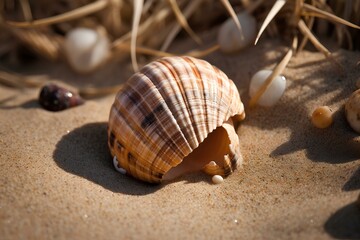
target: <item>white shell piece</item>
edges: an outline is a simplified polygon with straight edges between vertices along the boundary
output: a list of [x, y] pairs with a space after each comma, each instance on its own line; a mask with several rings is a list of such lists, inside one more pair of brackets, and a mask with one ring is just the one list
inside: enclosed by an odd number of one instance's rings
[[117, 171], [124, 175], [126, 174], [126, 170], [124, 168], [118, 167], [118, 162], [116, 156], [114, 156], [113, 160], [113, 164], [116, 170]]
[[[272, 82], [268, 88], [258, 100], [258, 104], [261, 106], [269, 107], [275, 105], [278, 100], [280, 99], [284, 92], [286, 87], [286, 78], [283, 76], [277, 76]], [[252, 77], [250, 82], [249, 93], [250, 97], [253, 97], [255, 95], [267, 78], [273, 72], [270, 70], [260, 70]]]
[[210, 166], [216, 166], [217, 165], [215, 161], [211, 161], [207, 164]]
[[218, 34], [218, 41], [220, 48], [223, 52], [234, 52], [242, 49], [254, 43], [255, 38], [257, 29], [256, 24], [256, 19], [251, 15], [246, 12], [240, 12], [237, 16], [241, 25], [242, 34], [244, 38], [242, 38], [241, 34], [235, 23], [233, 19], [231, 18], [224, 22], [220, 28]]
[[214, 175], [212, 178], [212, 182], [215, 184], [218, 184], [223, 183], [224, 180], [222, 176], [218, 175]]
[[109, 54], [110, 45], [107, 37], [103, 35], [92, 29], [84, 28], [77, 28], [70, 31], [66, 36], [64, 48], [69, 63], [74, 70], [78, 72], [85, 73], [89, 72], [93, 70], [105, 61]]

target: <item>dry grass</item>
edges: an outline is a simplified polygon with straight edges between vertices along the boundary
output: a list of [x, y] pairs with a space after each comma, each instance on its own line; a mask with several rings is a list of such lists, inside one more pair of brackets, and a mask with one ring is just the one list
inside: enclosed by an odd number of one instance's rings
[[[254, 0], [231, 1], [223, 0], [216, 1], [206, 0], [178, 0], [148, 1], [102, 0], [93, 1], [87, 0], [65, 1], [25, 0], [16, 1], [5, 0], [0, 3], [0, 29], [3, 33], [0, 37], [0, 60], [5, 63], [14, 57], [20, 48], [26, 47], [35, 55], [51, 61], [65, 61], [62, 45], [67, 32], [76, 27], [89, 27], [105, 33], [112, 42], [112, 55], [127, 61], [131, 58], [134, 71], [138, 69], [137, 55], [149, 55], [154, 57], [177, 55], [189, 55], [201, 57], [219, 49], [216, 44], [205, 49], [200, 36], [200, 32], [217, 26], [229, 16], [233, 18], [237, 25], [236, 31], [241, 31], [241, 24], [237, 19], [235, 13], [244, 10], [253, 14], [261, 25], [260, 30], [255, 43], [260, 40], [264, 32], [271, 36], [275, 36], [292, 39], [289, 51], [275, 69], [274, 73], [270, 77], [261, 91], [265, 90], [275, 76], [283, 71], [294, 53], [303, 49], [305, 45], [309, 41], [341, 70], [341, 66], [332, 58], [330, 51], [316, 38], [316, 34], [327, 33], [328, 37], [332, 37], [336, 39], [340, 46], [353, 50], [360, 49], [360, 35], [358, 30], [360, 21], [360, 1], [324, 0], [278, 0], [274, 1]], [[178, 37], [182, 29], [199, 45], [198, 49], [191, 49], [187, 52], [170, 53], [166, 51], [176, 37]], [[38, 80], [38, 84], [30, 83], [26, 77], [4, 70], [0, 73], [0, 82], [9, 85], [26, 87], [39, 86], [44, 82]], [[258, 93], [250, 102], [254, 105], [262, 93]], [[101, 90], [91, 89], [90, 94], [98, 95]], [[112, 91], [106, 90], [104, 94]], [[82, 90], [83, 94], [88, 94]]]

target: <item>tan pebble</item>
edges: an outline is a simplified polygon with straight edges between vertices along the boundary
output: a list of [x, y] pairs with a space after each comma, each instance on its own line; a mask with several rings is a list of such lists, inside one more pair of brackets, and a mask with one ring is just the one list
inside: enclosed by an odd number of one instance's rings
[[214, 175], [212, 178], [212, 182], [215, 184], [218, 184], [223, 183], [224, 180], [222, 176], [218, 175]]
[[316, 108], [312, 114], [311, 120], [314, 126], [318, 128], [326, 128], [330, 126], [333, 122], [333, 113], [331, 109], [327, 106], [321, 106], [317, 108]]
[[360, 89], [358, 89], [358, 90], [352, 93], [352, 94], [347, 101], [345, 107], [345, 111], [347, 120], [349, 124], [356, 132], [360, 133]]

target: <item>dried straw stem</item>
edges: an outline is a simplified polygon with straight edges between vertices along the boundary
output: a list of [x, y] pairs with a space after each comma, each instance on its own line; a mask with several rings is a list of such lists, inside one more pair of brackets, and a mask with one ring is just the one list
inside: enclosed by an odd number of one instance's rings
[[[169, 3], [174, 12], [175, 15], [179, 23], [196, 43], [200, 45], [202, 43], [201, 39], [197, 35], [191, 28], [188, 23], [187, 18], [182, 12], [179, 7], [176, 1], [177, 0], [167, 0]], [[200, 2], [199, 0], [198, 2]]]
[[221, 1], [228, 12], [235, 23], [235, 24], [241, 35], [240, 34], [240, 39], [243, 40], [244, 40], [244, 37], [240, 21], [239, 20], [237, 17], [235, 12], [228, 0], [221, 0]]
[[5, 85], [8, 86], [18, 88], [34, 87], [38, 87], [40, 86], [49, 79], [45, 76], [33, 76], [31, 77], [25, 76], [18, 74], [0, 70], [0, 83]]
[[6, 24], [12, 27], [26, 28], [30, 28], [43, 26], [47, 26], [53, 24], [59, 23], [76, 19], [83, 17], [90, 14], [94, 13], [103, 9], [107, 6], [108, 2], [107, 0], [99, 0], [97, 1], [92, 3], [84, 6], [65, 13], [47, 18], [36, 20], [29, 22], [22, 22], [6, 21]]
[[333, 57], [330, 51], [316, 38], [308, 28], [304, 22], [303, 20], [300, 20], [298, 24], [298, 26], [303, 35], [307, 36], [309, 39], [311, 41], [318, 51], [322, 52], [325, 56], [327, 58], [332, 62], [333, 62], [335, 66], [339, 69], [340, 72], [343, 72], [343, 68], [339, 62], [335, 59]]
[[119, 85], [107, 87], [86, 87], [80, 88], [78, 89], [78, 93], [81, 97], [86, 98], [94, 98], [103, 96], [111, 94], [116, 93], [122, 88], [123, 84], [121, 84]]
[[[153, 49], [141, 46], [137, 46], [136, 51], [138, 53], [154, 56], [159, 57], [167, 57], [179, 55], [184, 55], [199, 58], [206, 56], [216, 51], [220, 48], [218, 44], [209, 47], [203, 50], [199, 50], [199, 49], [192, 50], [186, 53], [171, 53], [163, 51], [160, 51]], [[122, 52], [125, 51], [129, 52], [131, 51], [129, 43], [118, 43], [115, 47], [114, 45], [114, 50], [117, 51], [121, 50]]]
[[60, 54], [61, 45], [63, 38], [57, 35], [46, 33], [41, 32], [37, 30], [27, 29], [20, 29], [12, 28], [11, 31], [20, 41], [29, 46], [31, 50], [35, 51], [37, 53], [41, 56], [49, 60], [54, 61], [58, 59]]

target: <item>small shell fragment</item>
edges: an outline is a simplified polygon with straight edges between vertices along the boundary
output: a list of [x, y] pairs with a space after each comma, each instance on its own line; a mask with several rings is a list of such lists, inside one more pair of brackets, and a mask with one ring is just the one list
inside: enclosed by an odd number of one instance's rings
[[224, 180], [222, 176], [218, 175], [214, 175], [212, 178], [212, 182], [215, 184], [219, 184], [224, 182]]
[[318, 128], [326, 128], [330, 126], [333, 122], [333, 113], [331, 109], [327, 106], [320, 106], [313, 111], [311, 118], [311, 120], [314, 126]]
[[52, 111], [59, 111], [63, 110], [80, 105], [84, 103], [84, 100], [77, 94], [65, 88], [64, 88], [52, 83], [51, 83], [42, 87], [42, 88], [39, 95], [39, 102], [42, 107], [47, 110]]
[[211, 161], [210, 163], [209, 161], [209, 166], [216, 166], [217, 165], [215, 161]]
[[[254, 43], [255, 38], [257, 29], [256, 28], [256, 20], [253, 16], [246, 12], [240, 12], [237, 16], [241, 25], [241, 32], [237, 27], [233, 19], [230, 18], [222, 24], [218, 33], [218, 43], [222, 51], [228, 53], [237, 51], [242, 49]], [[243, 33], [243, 38], [241, 37]]]
[[[285, 90], [286, 84], [286, 78], [283, 76], [277, 76], [271, 83], [270, 85], [258, 100], [258, 105], [266, 107], [270, 107], [276, 104], [276, 102], [280, 99], [283, 94]], [[262, 85], [270, 75], [273, 72], [270, 70], [261, 70], [256, 73], [255, 73], [251, 79], [249, 89], [249, 93], [250, 97], [253, 97], [259, 90]]]
[[347, 101], [345, 105], [345, 112], [347, 120], [350, 126], [358, 133], [360, 133], [360, 89], [359, 89], [352, 93], [352, 94]]
[[114, 156], [113, 159], [113, 164], [116, 170], [117, 171], [122, 174], [124, 175], [126, 174], [126, 170], [118, 166], [118, 162], [116, 156]]

